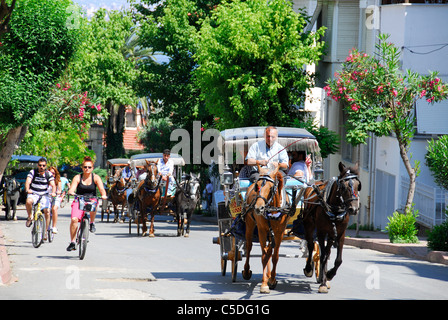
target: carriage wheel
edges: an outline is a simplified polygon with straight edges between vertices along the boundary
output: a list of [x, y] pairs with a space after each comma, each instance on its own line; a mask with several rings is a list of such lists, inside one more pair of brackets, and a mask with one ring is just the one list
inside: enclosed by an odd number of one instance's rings
[[319, 283], [321, 282], [320, 273], [320, 247], [317, 241], [315, 241], [314, 244], [314, 249], [312, 255], [312, 259], [315, 270], [315, 275], [317, 283]]
[[108, 211], [108, 200], [102, 200], [101, 211], [101, 222], [103, 222], [105, 212], [106, 212], [107, 209]]
[[222, 276], [225, 276], [226, 275], [227, 259], [221, 256], [221, 272]]
[[239, 246], [237, 245], [236, 238], [234, 237], [232, 237], [232, 249], [230, 253], [229, 254], [229, 258], [231, 259], [232, 263], [231, 265], [232, 269], [232, 282], [234, 282], [236, 281], [237, 273], [237, 268], [238, 262], [240, 255]]

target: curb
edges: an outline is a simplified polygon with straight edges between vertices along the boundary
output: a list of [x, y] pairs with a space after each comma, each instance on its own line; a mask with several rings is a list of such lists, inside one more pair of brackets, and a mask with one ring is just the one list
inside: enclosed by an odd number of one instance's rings
[[8, 285], [18, 280], [17, 279], [17, 278], [13, 276], [10, 266], [10, 264], [7, 251], [5, 245], [4, 236], [0, 227], [0, 286], [3, 285]]
[[346, 237], [344, 243], [344, 244], [357, 247], [363, 249], [368, 249], [386, 253], [405, 256], [410, 258], [448, 265], [448, 252], [440, 251], [428, 251], [427, 249], [420, 246], [410, 245], [396, 244], [388, 242], [382, 242], [374, 241], [367, 239], [354, 238], [350, 237]]

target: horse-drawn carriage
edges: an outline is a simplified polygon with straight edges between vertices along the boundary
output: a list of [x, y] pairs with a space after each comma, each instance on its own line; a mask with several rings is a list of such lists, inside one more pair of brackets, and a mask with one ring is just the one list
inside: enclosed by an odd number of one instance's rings
[[[173, 161], [174, 169], [171, 185], [163, 180], [158, 173], [157, 163], [163, 158], [163, 153], [146, 153], [137, 155], [131, 157], [130, 164], [131, 169], [137, 172], [137, 180], [133, 192], [129, 198], [129, 210], [130, 214], [129, 229], [129, 233], [131, 233], [133, 223], [137, 224], [137, 234], [140, 235], [140, 223], [142, 227], [142, 234], [146, 236], [147, 230], [146, 222], [149, 214], [151, 217], [149, 234], [150, 238], [154, 236], [154, 218], [155, 214], [162, 215], [174, 215], [178, 224], [177, 235], [189, 236], [189, 231], [191, 216], [200, 196], [199, 189], [199, 176], [192, 174], [183, 174], [183, 168], [185, 165], [185, 161], [181, 155], [171, 153], [169, 159]], [[184, 230], [184, 222], [186, 225]]]
[[[359, 192], [361, 184], [358, 178], [357, 168], [346, 168], [341, 162], [339, 166], [340, 175], [328, 181], [321, 181], [323, 172], [318, 143], [313, 135], [303, 129], [293, 128], [274, 128], [278, 134], [277, 142], [282, 146], [277, 146], [278, 151], [262, 164], [268, 164], [267, 168], [259, 166], [261, 162], [257, 161], [258, 177], [252, 181], [241, 174], [248, 171], [244, 161], [248, 153], [252, 155], [250, 147], [255, 144], [262, 146], [262, 140], [267, 140], [271, 132], [264, 127], [248, 127], [221, 131], [223, 159], [219, 164], [220, 174], [225, 200], [218, 205], [218, 220], [219, 236], [212, 241], [220, 246], [220, 255], [222, 276], [226, 274], [227, 261], [231, 261], [232, 282], [236, 280], [238, 261], [242, 260], [241, 250], [245, 250], [246, 260], [242, 274], [244, 279], [249, 280], [252, 273], [248, 262], [253, 242], [259, 242], [262, 252], [263, 276], [260, 292], [267, 293], [276, 286], [276, 265], [278, 261], [280, 244], [284, 240], [304, 239], [307, 241], [297, 241], [298, 247], [306, 242], [307, 260], [304, 272], [308, 278], [315, 272], [317, 282], [320, 283], [319, 292], [327, 292], [327, 283], [335, 274], [342, 261], [342, 248], [346, 229], [350, 215], [356, 214], [359, 208]], [[308, 165], [302, 165], [303, 170], [286, 174], [281, 172], [281, 166], [269, 160], [285, 150], [304, 153], [311, 158], [311, 162], [307, 159]], [[330, 247], [336, 243], [338, 250], [334, 268], [328, 271], [326, 267], [330, 253]], [[307, 180], [305, 173], [309, 165], [310, 174]], [[248, 154], [247, 158], [253, 163], [253, 159]], [[271, 259], [273, 264], [272, 271], [270, 267]]]
[[124, 212], [127, 207], [127, 189], [132, 188], [132, 181], [127, 182], [122, 176], [122, 170], [128, 166], [131, 160], [124, 158], [116, 158], [107, 160], [107, 169], [106, 184], [105, 188], [108, 195], [108, 199], [102, 201], [101, 218], [102, 222], [106, 213], [107, 215], [107, 223], [113, 208], [114, 218], [114, 222], [117, 222], [119, 218], [119, 213], [118, 208], [121, 204], [121, 218], [124, 222]]
[[[226, 273], [227, 261], [231, 261], [232, 282], [236, 280], [238, 261], [242, 260], [241, 250], [246, 250], [246, 214], [249, 210], [251, 205], [247, 203], [247, 195], [253, 183], [247, 175], [241, 176], [242, 172], [247, 172], [247, 166], [244, 161], [248, 151], [252, 144], [264, 139], [265, 127], [248, 127], [244, 128], [230, 129], [221, 132], [223, 144], [222, 148], [224, 156], [223, 162], [219, 168], [225, 201], [218, 204], [218, 218], [219, 236], [212, 241], [220, 246], [221, 269], [223, 277]], [[282, 202], [279, 207], [267, 203], [267, 221], [273, 221], [283, 213], [287, 216], [286, 221], [287, 227], [282, 236], [282, 240], [301, 240], [291, 232], [292, 225], [300, 213], [301, 203], [307, 182], [302, 178], [288, 176], [285, 172], [282, 176]], [[289, 153], [293, 151], [303, 151], [312, 158], [312, 163], [314, 167], [314, 176], [320, 175], [322, 171], [320, 166], [321, 162], [318, 144], [314, 136], [304, 129], [294, 128], [277, 128], [278, 134], [277, 142]], [[258, 230], [254, 229], [253, 242], [258, 242]], [[315, 259], [318, 259], [318, 249], [316, 245]], [[267, 175], [261, 179], [272, 180]], [[278, 180], [273, 176], [274, 181]]]

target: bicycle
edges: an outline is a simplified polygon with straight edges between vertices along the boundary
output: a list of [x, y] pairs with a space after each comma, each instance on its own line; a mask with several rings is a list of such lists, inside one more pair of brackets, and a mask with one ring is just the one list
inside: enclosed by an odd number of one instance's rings
[[95, 211], [97, 207], [98, 203], [98, 198], [93, 196], [75, 195], [75, 202], [77, 198], [78, 200], [79, 209], [83, 211], [79, 227], [77, 233], [76, 242], [79, 248], [79, 256], [80, 260], [84, 259], [87, 247], [89, 235], [89, 228], [90, 224], [89, 213]]
[[32, 239], [32, 243], [35, 248], [37, 248], [42, 244], [44, 240], [44, 236], [46, 229], [46, 224], [45, 217], [41, 209], [41, 204], [40, 202], [43, 196], [48, 196], [46, 195], [39, 195], [39, 197], [36, 203], [33, 207], [33, 222], [34, 220], [32, 231], [31, 229]]

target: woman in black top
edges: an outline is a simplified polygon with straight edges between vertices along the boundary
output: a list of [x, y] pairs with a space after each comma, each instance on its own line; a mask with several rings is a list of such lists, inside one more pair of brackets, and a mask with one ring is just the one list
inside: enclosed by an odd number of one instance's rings
[[[82, 166], [83, 173], [74, 177], [68, 192], [71, 195], [77, 194], [80, 195], [89, 195], [96, 196], [98, 186], [102, 199], [107, 200], [107, 195], [100, 176], [93, 174], [93, 160], [89, 157], [85, 157]], [[82, 216], [83, 211], [79, 209], [78, 201], [74, 201], [72, 204], [71, 216], [70, 233], [71, 241], [67, 251], [76, 250], [75, 243], [78, 224]], [[96, 230], [94, 222], [96, 214], [95, 210], [90, 213], [90, 231], [95, 232]]]

